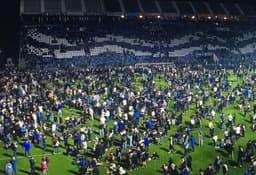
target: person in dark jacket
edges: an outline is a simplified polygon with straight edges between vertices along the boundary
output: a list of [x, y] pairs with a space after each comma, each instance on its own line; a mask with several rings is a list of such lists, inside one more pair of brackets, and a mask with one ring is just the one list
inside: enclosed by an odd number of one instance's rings
[[33, 175], [35, 174], [35, 161], [34, 157], [31, 156], [29, 160], [30, 166], [30, 170], [31, 168], [30, 174]]

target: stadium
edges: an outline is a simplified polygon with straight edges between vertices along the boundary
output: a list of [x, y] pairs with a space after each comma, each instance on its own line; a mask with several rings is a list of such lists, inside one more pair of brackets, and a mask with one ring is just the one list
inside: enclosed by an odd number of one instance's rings
[[1, 61], [0, 82], [0, 174], [16, 175], [136, 175], [254, 175], [256, 166], [256, 90], [256, 2], [248, 0], [77, 0], [18, 0], [1, 5], [0, 56]]

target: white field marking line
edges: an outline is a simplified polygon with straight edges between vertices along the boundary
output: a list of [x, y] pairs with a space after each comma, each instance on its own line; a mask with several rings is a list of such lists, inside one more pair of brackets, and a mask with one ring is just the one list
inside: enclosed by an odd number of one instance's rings
[[[18, 161], [19, 159], [30, 158], [30, 156], [35, 157], [43, 157], [44, 155], [51, 156], [62, 155], [59, 153], [54, 153], [56, 154], [48, 153], [46, 154], [42, 154], [32, 155], [32, 153], [29, 157], [21, 156], [17, 156]], [[13, 157], [12, 156], [8, 158], [1, 158], [0, 161], [9, 160]]]

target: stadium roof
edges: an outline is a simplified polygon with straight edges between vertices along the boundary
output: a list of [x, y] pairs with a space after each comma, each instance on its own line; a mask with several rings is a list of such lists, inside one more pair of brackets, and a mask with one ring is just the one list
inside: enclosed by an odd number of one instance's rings
[[206, 15], [241, 16], [248, 16], [252, 17], [256, 16], [256, 6], [251, 4], [253, 2], [249, 0], [246, 1], [244, 0], [21, 0], [20, 10], [21, 14], [44, 14], [51, 15], [55, 14], [74, 15], [96, 15], [119, 16], [125, 15], [130, 16], [137, 16], [141, 15], [150, 16], [156, 16], [160, 15], [165, 16], [198, 15]]

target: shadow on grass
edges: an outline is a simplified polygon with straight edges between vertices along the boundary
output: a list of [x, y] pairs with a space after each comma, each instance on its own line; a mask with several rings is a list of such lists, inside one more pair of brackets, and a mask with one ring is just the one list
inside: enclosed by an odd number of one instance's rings
[[42, 171], [41, 167], [36, 167], [36, 169], [35, 167], [36, 171]]
[[30, 171], [25, 170], [22, 169], [18, 171], [22, 173], [24, 173], [22, 174], [35, 175], [40, 175], [40, 173], [38, 172], [34, 172], [36, 173], [31, 174]]
[[223, 157], [227, 157], [228, 155], [229, 154], [224, 151], [220, 149], [217, 149], [216, 152], [220, 153]]
[[167, 148], [161, 147], [160, 150], [167, 152], [169, 151]]
[[114, 139], [113, 144], [116, 145], [121, 145], [121, 141], [117, 139]]
[[22, 152], [17, 152], [17, 156], [21, 156], [20, 157], [24, 156], [24, 153]]
[[157, 170], [158, 173], [162, 174], [164, 172], [161, 170]]
[[86, 152], [86, 156], [89, 157], [93, 157], [95, 155], [91, 152]]
[[3, 156], [10, 157], [13, 155], [7, 153], [3, 153]]
[[19, 171], [22, 173], [26, 174], [30, 174], [30, 172], [26, 170], [20, 169]]
[[175, 152], [177, 153], [175, 154], [183, 155], [185, 154], [181, 151], [179, 150]]
[[233, 160], [228, 160], [228, 164], [233, 167], [236, 167], [237, 166], [237, 162]]

